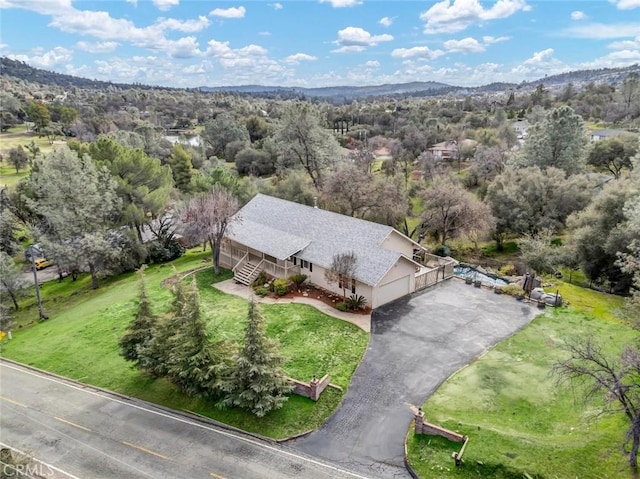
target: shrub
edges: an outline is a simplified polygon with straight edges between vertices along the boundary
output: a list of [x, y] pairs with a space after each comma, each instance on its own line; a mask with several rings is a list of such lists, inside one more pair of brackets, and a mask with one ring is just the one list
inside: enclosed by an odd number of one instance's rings
[[348, 304], [344, 302], [340, 302], [336, 304], [336, 307], [339, 311], [346, 312], [349, 310]]
[[263, 286], [257, 286], [253, 287], [253, 289], [256, 295], [263, 297], [267, 296], [269, 294], [269, 290], [267, 287]]
[[502, 289], [503, 293], [512, 296], [520, 296], [524, 294], [522, 287], [515, 283], [510, 283], [510, 284], [503, 286]]
[[251, 284], [252, 287], [254, 287], [263, 286], [268, 282], [267, 274], [263, 271], [261, 271], [258, 276]]
[[307, 277], [307, 275], [303, 274], [297, 274], [290, 276], [289, 279], [291, 282], [295, 284], [296, 288], [300, 288], [302, 284], [306, 281]]
[[353, 294], [346, 300], [346, 304], [349, 309], [352, 310], [364, 309], [366, 305], [367, 301], [365, 300], [367, 299], [360, 295], [358, 295]]
[[170, 240], [167, 244], [158, 241], [154, 241], [149, 244], [148, 249], [149, 259], [154, 263], [163, 263], [168, 262], [180, 257], [185, 252], [185, 248], [175, 240]]
[[512, 264], [507, 264], [502, 266], [498, 269], [498, 271], [499, 275], [504, 276], [513, 276], [517, 274], [516, 267]]
[[289, 282], [287, 279], [283, 278], [279, 278], [273, 281], [273, 288], [276, 295], [281, 296], [287, 293], [289, 289]]

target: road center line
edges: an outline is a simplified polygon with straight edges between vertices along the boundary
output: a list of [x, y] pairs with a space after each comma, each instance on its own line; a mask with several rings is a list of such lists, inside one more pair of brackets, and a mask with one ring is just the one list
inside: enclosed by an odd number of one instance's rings
[[74, 385], [71, 380], [66, 381], [35, 372], [26, 368], [22, 368], [0, 360], [0, 364], [5, 367], [45, 380], [62, 385], [69, 388], [115, 402], [139, 410], [186, 424], [210, 431], [225, 437], [229, 437], [281, 455], [295, 458], [305, 462], [331, 470], [343, 473], [358, 479], [369, 479], [367, 477], [318, 460], [285, 450], [276, 446], [272, 446], [266, 443], [244, 437], [197, 422], [174, 415], [147, 408], [122, 400], [117, 399], [105, 393], [101, 393], [95, 390], [91, 390], [92, 386], [88, 385], [81, 387]]
[[72, 422], [59, 417], [54, 416], [54, 419], [64, 423], [75, 427], [86, 431], [91, 432], [91, 429], [88, 428]]
[[18, 402], [2, 396], [0, 396], [0, 400], [3, 400], [12, 404], [22, 407], [27, 408], [28, 406], [19, 402]]
[[210, 476], [214, 479], [226, 479], [225, 477], [212, 472], [211, 471]]
[[122, 441], [122, 444], [126, 445], [152, 455], [163, 459], [168, 460], [169, 458], [161, 454], [154, 451], [148, 449], [142, 446], [137, 445], [126, 441]]

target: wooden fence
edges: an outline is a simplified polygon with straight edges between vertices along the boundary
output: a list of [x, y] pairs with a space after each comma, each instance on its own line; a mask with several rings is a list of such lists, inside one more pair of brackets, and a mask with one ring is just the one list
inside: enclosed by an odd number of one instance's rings
[[423, 253], [423, 266], [420, 272], [415, 276], [415, 290], [418, 291], [436, 284], [439, 282], [453, 277], [453, 269], [456, 261], [449, 259], [440, 257], [427, 253]]

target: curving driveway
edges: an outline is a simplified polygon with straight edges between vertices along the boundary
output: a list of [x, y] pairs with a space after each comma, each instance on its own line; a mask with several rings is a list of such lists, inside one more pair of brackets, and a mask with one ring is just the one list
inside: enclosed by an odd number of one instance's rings
[[404, 466], [404, 439], [413, 416], [409, 405], [421, 405], [445, 379], [495, 344], [528, 324], [538, 310], [512, 298], [468, 285], [457, 279], [452, 279], [438, 285], [375, 310], [372, 317], [371, 338], [365, 357], [355, 373], [344, 401], [333, 416], [318, 430], [306, 437], [297, 440], [292, 447], [307, 453], [321, 457], [373, 478], [410, 478]]

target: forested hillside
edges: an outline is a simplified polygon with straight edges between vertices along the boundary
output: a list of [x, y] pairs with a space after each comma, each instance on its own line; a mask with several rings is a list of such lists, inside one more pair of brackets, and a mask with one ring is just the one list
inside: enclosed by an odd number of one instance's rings
[[[95, 268], [108, 275], [133, 268], [155, 255], [158, 259], [180, 251], [172, 243], [176, 225], [157, 229], [157, 221], [166, 219], [188, 199], [216, 188], [227, 188], [243, 204], [259, 191], [310, 205], [317, 197], [321, 207], [394, 226], [433, 248], [479, 254], [479, 244], [493, 240], [499, 249], [509, 242], [520, 244], [521, 261], [537, 271], [581, 270], [591, 284], [624, 294], [631, 292], [633, 271], [626, 270], [621, 258], [635, 250], [636, 231], [628, 227], [638, 190], [637, 162], [640, 103], [640, 80], [637, 73], [628, 73], [620, 84], [590, 83], [580, 86], [569, 83], [553, 91], [541, 83], [531, 91], [490, 86], [491, 93], [450, 94], [440, 97], [380, 97], [335, 105], [329, 102], [260, 97], [229, 93], [90, 83], [87, 88], [69, 77], [44, 72], [4, 59], [1, 91], [4, 173], [16, 169], [15, 186], [3, 189], [2, 247], [11, 257], [20, 251], [16, 231], [28, 230], [35, 240], [46, 243], [57, 264], [67, 269]], [[68, 172], [82, 167], [85, 175], [96, 175], [95, 196], [114, 198], [107, 217], [91, 218], [97, 211], [87, 211], [85, 224], [101, 225], [92, 231], [67, 230], [64, 217], [58, 226], [49, 216], [54, 215], [37, 191], [68, 180], [47, 170], [54, 156]], [[86, 234], [103, 238], [94, 253], [117, 247], [129, 252], [95, 264], [88, 262], [89, 252], [80, 263], [70, 264], [70, 240]], [[608, 130], [607, 136], [593, 142], [590, 130]], [[605, 74], [612, 78], [613, 71], [585, 72], [581, 78]], [[143, 232], [153, 235], [154, 241], [142, 244]], [[100, 175], [107, 170], [112, 177], [107, 183]], [[70, 201], [91, 205], [80, 196]], [[113, 235], [114, 227], [131, 234]], [[82, 159], [90, 157], [92, 171]]]

